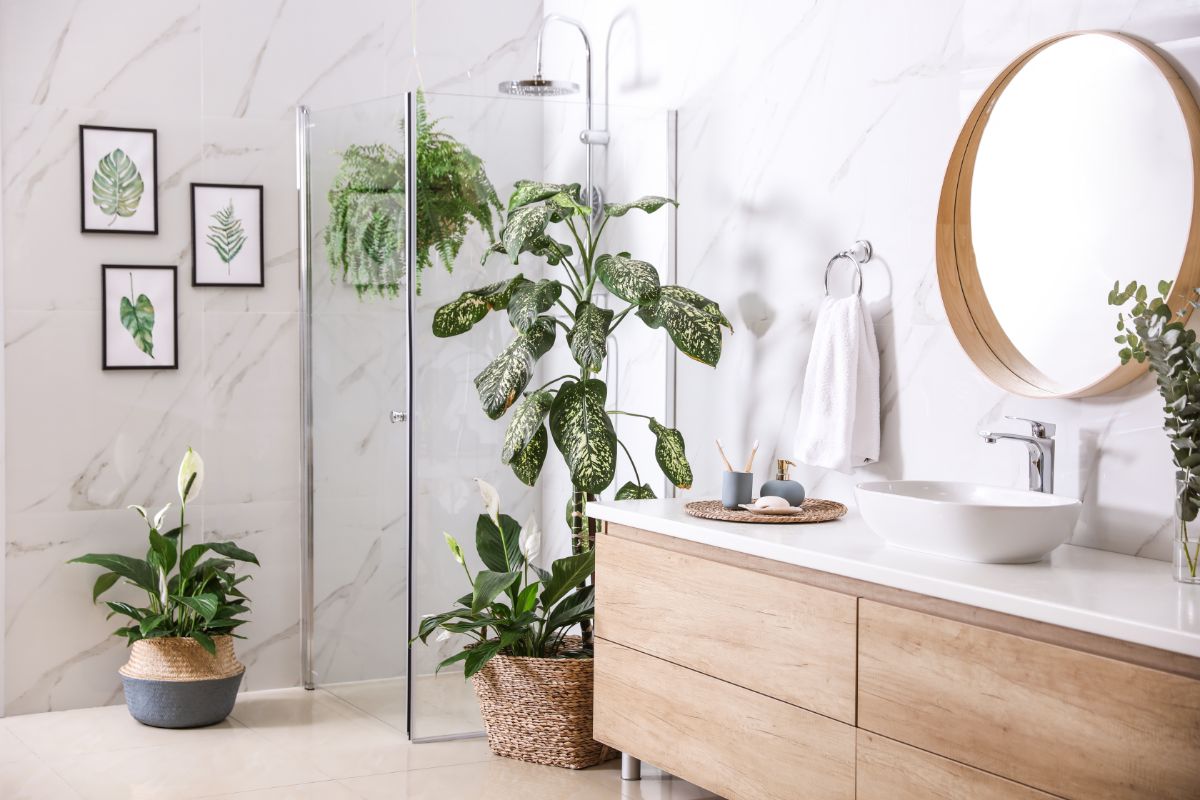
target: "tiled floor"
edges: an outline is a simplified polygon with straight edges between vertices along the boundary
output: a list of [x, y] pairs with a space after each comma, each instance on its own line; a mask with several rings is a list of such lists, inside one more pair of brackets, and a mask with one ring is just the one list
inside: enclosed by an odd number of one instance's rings
[[622, 783], [617, 761], [581, 772], [532, 765], [491, 756], [483, 739], [414, 745], [392, 723], [403, 725], [403, 706], [395, 704], [395, 686], [382, 682], [309, 692], [291, 689], [241, 694], [231, 719], [210, 728], [181, 731], [154, 729], [135, 723], [122, 706], [0, 718], [0, 799], [43, 800], [106, 798], [172, 800], [203, 797], [245, 800], [447, 800], [467, 797], [494, 800], [589, 800], [605, 798], [637, 798], [660, 800], [699, 800], [713, 795], [647, 767], [640, 782]]

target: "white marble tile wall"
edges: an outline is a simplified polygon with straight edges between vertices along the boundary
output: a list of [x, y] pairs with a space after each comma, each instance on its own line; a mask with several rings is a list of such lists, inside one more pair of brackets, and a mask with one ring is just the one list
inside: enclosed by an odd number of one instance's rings
[[[245, 688], [284, 686], [298, 682], [299, 549], [298, 338], [293, 107], [343, 105], [411, 89], [421, 79], [430, 89], [485, 90], [525, 55], [541, 3], [419, 2], [284, 0], [250, 3], [233, 0], [80, 0], [0, 0], [0, 141], [2, 145], [6, 444], [4, 602], [4, 711], [13, 714], [118, 702], [117, 667], [126, 657], [102, 611], [89, 605], [89, 569], [63, 563], [81, 552], [141, 548], [143, 534], [125, 504], [170, 499], [178, 457], [188, 444], [205, 454], [210, 476], [191, 521], [207, 535], [238, 539], [263, 560], [253, 585], [254, 619], [238, 652], [249, 667]], [[153, 127], [159, 129], [160, 236], [88, 237], [79, 233], [77, 131], [80, 123]], [[180, 370], [171, 372], [105, 373], [100, 370], [98, 272], [105, 261], [179, 266]], [[194, 180], [265, 184], [266, 289], [192, 289], [187, 185]], [[349, 347], [366, 369], [372, 351], [358, 342]], [[377, 657], [394, 660], [403, 642], [391, 641]]]
[[[804, 468], [798, 477], [817, 495], [849, 500], [856, 480], [915, 477], [974, 480], [1019, 486], [1025, 479], [1024, 455], [1018, 449], [986, 445], [974, 434], [979, 428], [1004, 426], [1006, 413], [1058, 422], [1058, 491], [1082, 498], [1084, 510], [1074, 543], [1158, 558], [1168, 558], [1173, 473], [1152, 385], [1148, 379], [1101, 399], [1040, 401], [1010, 396], [985, 380], [962, 352], [946, 320], [937, 288], [934, 254], [934, 218], [946, 161], [964, 118], [983, 88], [1006, 63], [1033, 44], [1059, 32], [1095, 28], [1125, 31], [1157, 43], [1194, 78], [1200, 74], [1200, 9], [1181, 0], [999, 0], [942, 0], [919, 4], [860, 0], [832, 3], [751, 0], [734, 11], [715, 3], [547, 0], [545, 9], [580, 18], [590, 28], [600, 75], [605, 67], [604, 41], [610, 33], [612, 102], [636, 102], [680, 109], [679, 281], [718, 300], [736, 327], [717, 371], [680, 358], [678, 388], [679, 418], [698, 477], [692, 496], [711, 495], [718, 487], [720, 463], [710, 443], [715, 434], [739, 453], [759, 438], [758, 479], [768, 478], [771, 458], [789, 456], [825, 260], [857, 238], [870, 238], [877, 257], [866, 269], [866, 287], [882, 349], [883, 455], [880, 464], [848, 476]], [[564, 43], [548, 50], [547, 75], [581, 74], [582, 59], [571, 49]]]

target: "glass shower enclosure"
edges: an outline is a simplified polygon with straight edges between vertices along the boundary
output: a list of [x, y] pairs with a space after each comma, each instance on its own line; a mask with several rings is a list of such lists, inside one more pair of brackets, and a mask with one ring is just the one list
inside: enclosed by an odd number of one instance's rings
[[[445, 545], [443, 530], [463, 543], [472, 572], [479, 568], [472, 535], [481, 506], [474, 477], [498, 487], [504, 512], [520, 520], [537, 514], [546, 536], [541, 558], [545, 563], [570, 552], [564, 512], [571, 488], [561, 461], [552, 448], [536, 487], [524, 486], [499, 459], [507, 418], [492, 421], [481, 410], [473, 379], [513, 337], [505, 314], [490, 314], [465, 335], [442, 339], [432, 335], [433, 312], [465, 291], [521, 273], [532, 279], [551, 276], [556, 269], [525, 253], [515, 267], [502, 254], [483, 259], [491, 239], [479, 224], [470, 224], [457, 253], [419, 250], [429, 202], [445, 166], [445, 152], [433, 146], [417, 116], [476, 155], [503, 204], [519, 179], [583, 183], [582, 103], [514, 97], [413, 93], [344, 107], [297, 111], [301, 286], [301, 351], [304, 505], [302, 509], [302, 673], [305, 686], [325, 688], [421, 741], [477, 735], [482, 728], [474, 695], [458, 664], [438, 672], [437, 664], [462, 645], [454, 640], [407, 645], [422, 616], [445, 610], [470, 587]], [[647, 194], [675, 195], [675, 114], [662, 110], [602, 108], [611, 142], [593, 149], [595, 181], [608, 201], [623, 201]], [[675, 351], [663, 333], [627, 324], [612, 336], [607, 380], [614, 402], [673, 424]], [[664, 283], [674, 283], [674, 212], [624, 220], [604, 233], [607, 252], [629, 250], [658, 267]], [[615, 417], [620, 437], [647, 467], [653, 465], [653, 436], [636, 418]], [[555, 353], [539, 362], [532, 386], [575, 367], [554, 361]], [[634, 477], [629, 462], [621, 461], [613, 488]], [[647, 468], [641, 478], [669, 497], [671, 487], [654, 483]]]

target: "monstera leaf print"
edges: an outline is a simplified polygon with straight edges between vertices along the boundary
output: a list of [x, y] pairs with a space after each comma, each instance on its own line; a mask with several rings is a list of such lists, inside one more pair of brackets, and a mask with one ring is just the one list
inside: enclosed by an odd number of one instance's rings
[[143, 179], [133, 160], [122, 150], [118, 148], [104, 156], [99, 162], [93, 176], [92, 183], [93, 201], [103, 213], [111, 215], [110, 226], [120, 217], [132, 217], [137, 210], [144, 191]]
[[119, 313], [121, 323], [129, 332], [138, 348], [153, 359], [153, 329], [155, 321], [155, 310], [148, 296], [144, 294], [137, 295], [134, 300], [133, 277], [130, 272], [130, 296], [121, 298]]
[[234, 215], [234, 208], [232, 198], [229, 204], [212, 215], [214, 223], [208, 227], [207, 241], [231, 273], [231, 262], [238, 254], [245, 243], [247, 237], [240, 219]]

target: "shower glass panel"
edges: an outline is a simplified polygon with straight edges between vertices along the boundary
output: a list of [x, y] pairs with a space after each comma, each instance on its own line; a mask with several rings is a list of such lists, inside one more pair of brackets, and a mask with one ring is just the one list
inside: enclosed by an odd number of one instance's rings
[[391, 412], [405, 412], [408, 375], [407, 306], [403, 246], [403, 104], [395, 98], [311, 112], [301, 116], [301, 175], [307, 202], [307, 351], [309, 396], [311, 404], [311, 604], [304, 619], [310, 628], [310, 684], [320, 684], [355, 701], [354, 691], [370, 690], [372, 710], [402, 730], [405, 722], [408, 541], [408, 424]]
[[[416, 97], [408, 95], [300, 114], [299, 139], [304, 317], [302, 331], [308, 501], [305, 519], [305, 682], [331, 690], [420, 741], [476, 735], [482, 731], [477, 704], [459, 663], [436, 673], [437, 664], [462, 646], [456, 639], [407, 648], [406, 640], [423, 616], [447, 609], [470, 588], [444, 543], [443, 531], [452, 533], [463, 546], [471, 572], [482, 568], [474, 547], [475, 520], [482, 509], [474, 477], [498, 487], [504, 512], [523, 522], [536, 513], [544, 531], [541, 566], [571, 551], [565, 511], [571, 488], [561, 458], [552, 446], [537, 488], [524, 486], [499, 459], [508, 417], [491, 421], [481, 409], [473, 379], [514, 336], [505, 313], [491, 313], [462, 336], [440, 339], [431, 334], [434, 311], [467, 290], [522, 273], [528, 278], [561, 277], [560, 270], [526, 254], [515, 267], [501, 254], [480, 263], [490, 238], [473, 223], [449, 272], [436, 252], [411, 288], [406, 264], [412, 257], [409, 234], [410, 214], [429, 226], [420, 197], [437, 190], [438, 161], [428, 147], [418, 146], [415, 174], [405, 172], [406, 119], [417, 111]], [[502, 205], [519, 179], [584, 182], [584, 105], [570, 100], [430, 94], [423, 100], [428, 120], [479, 157]], [[609, 201], [624, 201], [648, 194], [675, 196], [673, 112], [597, 107], [595, 125], [608, 123], [612, 143], [594, 149], [595, 181]], [[662, 331], [649, 331], [631, 314], [609, 341], [609, 404], [674, 424], [674, 351]], [[637, 210], [607, 226], [602, 250], [628, 251], [658, 267], [663, 283], [674, 283], [674, 210], [648, 216]], [[671, 494], [653, 459], [653, 437], [641, 418], [615, 417], [617, 433], [637, 459], [638, 474], [622, 455], [613, 488], [629, 480], [650, 484], [661, 497]], [[531, 387], [578, 369], [562, 342], [537, 364]], [[407, 182], [420, 176], [415, 203], [406, 206]], [[599, 292], [596, 303], [621, 308], [625, 303]]]

